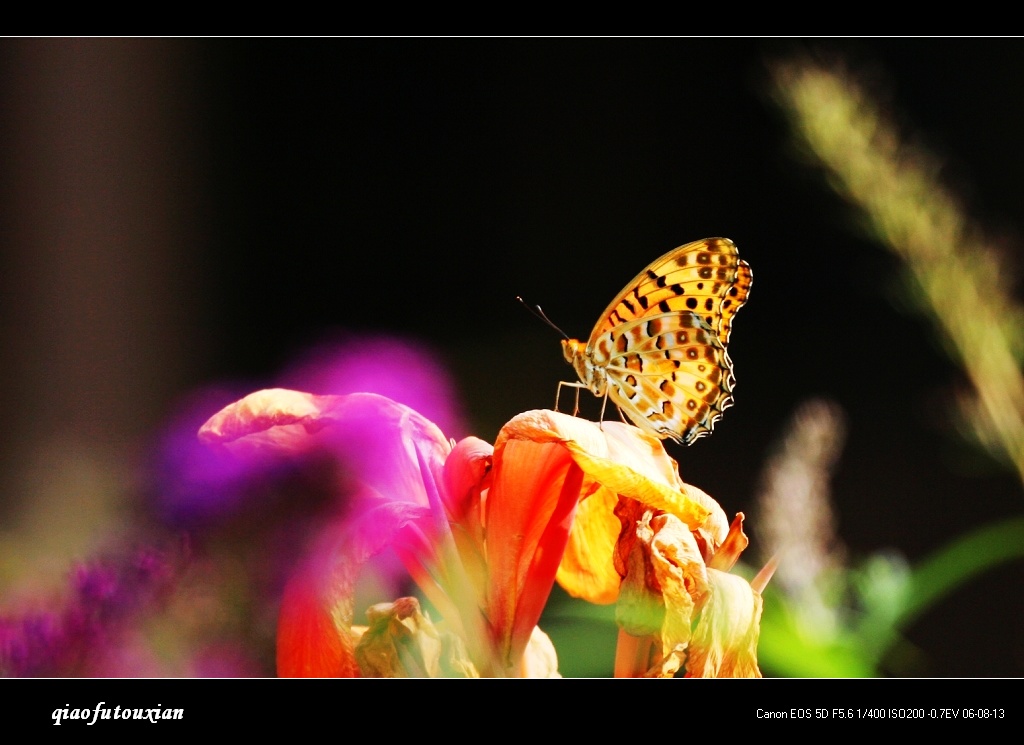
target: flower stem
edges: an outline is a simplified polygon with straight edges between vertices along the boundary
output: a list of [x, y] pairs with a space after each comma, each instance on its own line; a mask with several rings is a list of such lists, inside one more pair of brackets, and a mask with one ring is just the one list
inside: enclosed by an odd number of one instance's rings
[[620, 628], [618, 635], [614, 668], [614, 677], [620, 678], [643, 677], [648, 669], [650, 656], [653, 640], [649, 634], [641, 637], [634, 636]]

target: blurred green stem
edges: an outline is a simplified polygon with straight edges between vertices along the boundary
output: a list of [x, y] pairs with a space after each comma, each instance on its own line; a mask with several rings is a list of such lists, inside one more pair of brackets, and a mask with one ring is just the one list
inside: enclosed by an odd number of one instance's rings
[[959, 538], [918, 565], [911, 576], [911, 590], [897, 622], [905, 628], [923, 611], [959, 586], [981, 573], [1011, 559], [1024, 558], [1024, 518], [1016, 518], [980, 528]]

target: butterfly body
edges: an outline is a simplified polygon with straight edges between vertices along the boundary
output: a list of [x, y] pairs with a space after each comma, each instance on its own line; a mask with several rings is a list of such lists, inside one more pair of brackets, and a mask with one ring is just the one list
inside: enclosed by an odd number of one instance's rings
[[688, 444], [711, 432], [725, 409], [732, 405], [735, 380], [727, 348], [732, 318], [748, 297], [753, 277], [749, 265], [740, 259], [734, 242], [725, 238], [709, 238], [677, 247], [649, 265], [616, 297], [601, 316], [586, 343], [571, 338], [562, 342], [564, 356], [576, 371], [581, 382], [563, 384], [587, 388], [596, 396], [610, 398], [637, 427], [658, 437]]

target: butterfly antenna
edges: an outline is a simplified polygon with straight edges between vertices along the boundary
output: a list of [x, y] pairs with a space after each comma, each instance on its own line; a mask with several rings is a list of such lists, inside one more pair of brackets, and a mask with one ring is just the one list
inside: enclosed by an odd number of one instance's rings
[[528, 309], [532, 313], [560, 334], [566, 339], [571, 338], [563, 331], [548, 318], [539, 305], [532, 306], [528, 305], [520, 295], [515, 298]]

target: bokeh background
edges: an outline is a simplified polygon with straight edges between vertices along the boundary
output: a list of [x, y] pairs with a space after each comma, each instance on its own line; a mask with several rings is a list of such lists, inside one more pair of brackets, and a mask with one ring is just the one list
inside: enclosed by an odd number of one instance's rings
[[[973, 529], [1021, 515], [1024, 493], [1016, 472], [963, 434], [952, 402], [970, 384], [934, 325], [905, 294], [904, 268], [801, 150], [772, 92], [771, 66], [809, 54], [853, 69], [915, 144], [935, 154], [938, 178], [1000, 249], [1011, 288], [1022, 245], [1024, 99], [1018, 93], [1024, 46], [1016, 39], [498, 38], [202, 39], [57, 39], [0, 39], [0, 412], [0, 614], [12, 619], [68, 604], [68, 573], [122, 545], [187, 543], [189, 558], [169, 594], [116, 635], [133, 639], [132, 667], [37, 668], [38, 674], [272, 675], [276, 571], [266, 555], [293, 550], [274, 525], [315, 515], [315, 507], [243, 500], [198, 518], [169, 497], [162, 448], [180, 423], [188, 430], [240, 393], [287, 381], [315, 349], [362, 351], [391, 371], [413, 352], [430, 363], [447, 405], [429, 411], [452, 438], [475, 434], [489, 441], [516, 412], [553, 406], [557, 381], [573, 379], [554, 332], [524, 310], [516, 296], [538, 304], [570, 336], [585, 337], [612, 296], [647, 263], [676, 245], [707, 236], [730, 236], [754, 270], [752, 297], [735, 321], [730, 347], [737, 380], [736, 401], [712, 435], [687, 448], [668, 445], [685, 478], [749, 520], [751, 562], [759, 554], [757, 516], [766, 463], [800, 405], [821, 398], [838, 406], [846, 433], [828, 484], [838, 545], [851, 566], [871, 555], [897, 555], [911, 566]], [[912, 663], [888, 673], [930, 676], [1019, 676], [1024, 674], [1024, 567], [1018, 558], [984, 571], [933, 604], [901, 632]], [[566, 661], [564, 671], [597, 676], [612, 666], [606, 661]], [[555, 639], [572, 647], [572, 624], [563, 624]], [[598, 405], [585, 395], [583, 414], [597, 417]]]

